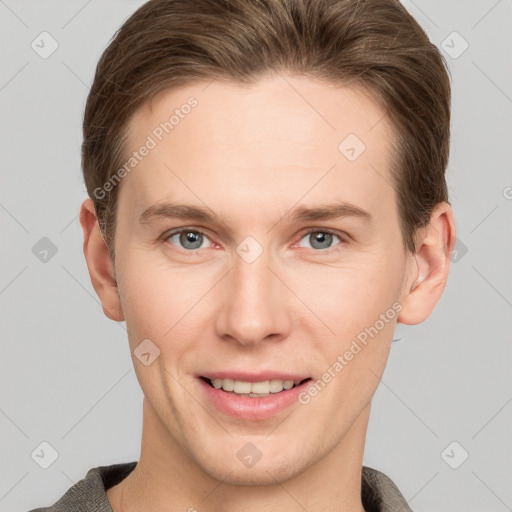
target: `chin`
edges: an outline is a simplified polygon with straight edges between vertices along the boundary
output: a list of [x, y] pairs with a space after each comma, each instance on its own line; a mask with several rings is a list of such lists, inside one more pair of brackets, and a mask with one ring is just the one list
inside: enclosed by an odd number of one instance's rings
[[[317, 458], [321, 458], [322, 454], [318, 448], [313, 450], [310, 458], [304, 451], [304, 443], [299, 442], [287, 443], [285, 439], [274, 438], [274, 442], [254, 436], [235, 437], [225, 441], [224, 449], [217, 450], [218, 445], [210, 450], [205, 446], [196, 452], [194, 458], [197, 465], [213, 478], [231, 485], [244, 486], [254, 486], [273, 485], [285, 482], [302, 472], [315, 463]], [[255, 458], [244, 464], [244, 457], [251, 453]]]
[[205, 467], [204, 470], [212, 477], [227, 484], [241, 486], [257, 486], [274, 485], [277, 483], [283, 483], [292, 478], [305, 468], [298, 468], [290, 461], [281, 461], [278, 463], [273, 463], [269, 460], [265, 465], [261, 460], [251, 468], [237, 467], [233, 467], [233, 464], [217, 466], [218, 465]]

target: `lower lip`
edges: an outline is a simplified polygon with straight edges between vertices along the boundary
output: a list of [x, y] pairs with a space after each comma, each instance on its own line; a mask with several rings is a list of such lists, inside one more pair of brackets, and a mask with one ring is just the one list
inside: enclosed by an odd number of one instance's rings
[[227, 415], [250, 420], [264, 420], [283, 411], [294, 403], [298, 401], [298, 395], [305, 390], [312, 381], [311, 379], [291, 389], [276, 393], [271, 394], [266, 397], [257, 398], [240, 396], [234, 393], [230, 393], [214, 388], [202, 379], [198, 378], [200, 384], [208, 400], [214, 404], [221, 412]]

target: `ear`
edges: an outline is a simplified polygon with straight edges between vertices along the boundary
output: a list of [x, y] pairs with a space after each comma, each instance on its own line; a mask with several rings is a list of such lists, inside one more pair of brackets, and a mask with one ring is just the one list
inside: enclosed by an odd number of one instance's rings
[[92, 284], [102, 304], [104, 314], [109, 318], [115, 321], [124, 321], [124, 316], [121, 305], [117, 284], [115, 278], [115, 270], [110, 257], [107, 246], [103, 238], [99, 225], [93, 201], [89, 198], [82, 203], [80, 214], [80, 221], [84, 237], [83, 249]]
[[438, 204], [432, 213], [429, 225], [420, 231], [414, 256], [415, 264], [411, 265], [411, 276], [407, 281], [406, 286], [402, 293], [402, 309], [397, 318], [397, 322], [410, 325], [422, 323], [431, 315], [443, 292], [448, 278], [452, 252], [455, 244], [455, 225], [453, 212], [451, 207], [448, 203], [444, 202]]

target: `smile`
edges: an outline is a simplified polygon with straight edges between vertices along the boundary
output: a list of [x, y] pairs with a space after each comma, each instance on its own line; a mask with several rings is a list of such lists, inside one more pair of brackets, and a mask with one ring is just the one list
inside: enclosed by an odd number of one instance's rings
[[261, 376], [253, 380], [246, 380], [229, 378], [225, 374], [221, 376], [200, 376], [195, 380], [200, 384], [203, 399], [209, 407], [214, 406], [216, 411], [228, 416], [253, 421], [264, 420], [276, 415], [298, 402], [298, 396], [313, 382], [311, 377], [278, 378], [261, 380]]

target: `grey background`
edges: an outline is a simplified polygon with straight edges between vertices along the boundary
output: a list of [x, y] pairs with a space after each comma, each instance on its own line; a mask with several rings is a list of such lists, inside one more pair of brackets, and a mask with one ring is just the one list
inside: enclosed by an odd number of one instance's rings
[[[137, 460], [140, 448], [142, 395], [132, 367], [124, 321], [118, 324], [106, 318], [91, 284], [82, 250], [83, 239], [77, 213], [86, 194], [80, 168], [81, 122], [85, 100], [97, 60], [118, 26], [143, 2], [132, 0], [30, 1], [0, 0], [0, 48], [1, 158], [0, 217], [2, 232], [0, 276], [1, 332], [0, 473], [0, 510], [17, 512], [52, 504], [93, 466]], [[407, 1], [403, 3], [427, 31], [432, 41], [444, 50], [453, 76], [453, 131], [451, 157], [447, 175], [459, 242], [445, 293], [430, 319], [419, 326], [399, 326], [387, 366], [374, 398], [363, 464], [382, 470], [392, 478], [415, 511], [512, 511], [512, 407], [511, 336], [512, 280], [510, 265], [512, 253], [511, 220], [512, 174], [510, 170], [512, 140], [511, 1]], [[30, 47], [43, 30], [49, 32], [60, 46], [45, 60]], [[30, 456], [44, 440], [55, 449], [59, 457], [45, 470]], [[47, 242], [46, 236], [57, 249], [41, 260]], [[470, 456], [455, 470], [447, 464], [460, 464], [465, 449]], [[465, 41], [470, 45], [460, 56]]]

